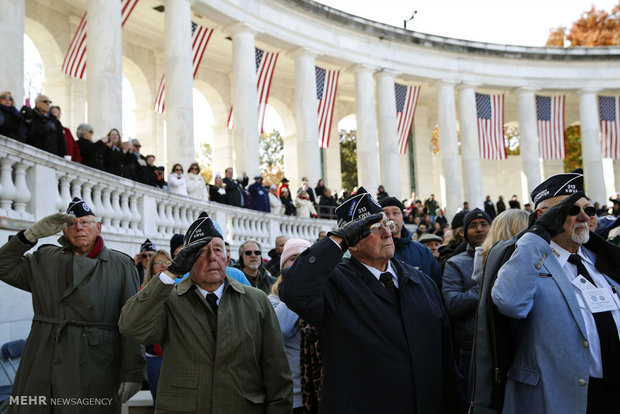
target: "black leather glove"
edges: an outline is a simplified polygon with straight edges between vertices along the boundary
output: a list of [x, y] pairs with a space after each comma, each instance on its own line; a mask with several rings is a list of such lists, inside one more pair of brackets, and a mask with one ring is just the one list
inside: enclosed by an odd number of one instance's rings
[[207, 238], [199, 242], [193, 243], [185, 247], [177, 253], [171, 265], [166, 270], [174, 274], [183, 275], [190, 271], [196, 261], [201, 253], [201, 249], [211, 241], [211, 238]]
[[375, 214], [358, 219], [349, 223], [343, 227], [331, 231], [327, 233], [328, 236], [333, 235], [343, 238], [342, 247], [343, 251], [346, 251], [349, 247], [353, 247], [360, 241], [370, 234], [370, 226], [381, 221], [384, 218], [382, 213]]
[[564, 231], [563, 226], [568, 214], [568, 210], [581, 198], [586, 196], [583, 192], [576, 192], [560, 203], [552, 207], [541, 216], [528, 231], [529, 232], [536, 234], [543, 238], [548, 243], [550, 243], [551, 239]]

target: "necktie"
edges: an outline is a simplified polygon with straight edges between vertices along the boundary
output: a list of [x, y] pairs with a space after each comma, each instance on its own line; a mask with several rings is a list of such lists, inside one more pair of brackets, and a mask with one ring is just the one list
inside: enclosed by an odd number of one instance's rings
[[381, 274], [379, 279], [383, 284], [390, 294], [395, 298], [398, 303], [399, 300], [399, 295], [398, 290], [395, 286], [393, 282], [393, 277], [391, 273], [387, 272]]
[[217, 295], [216, 295], [213, 293], [208, 293], [206, 297], [206, 299], [212, 309], [217, 316], [217, 307], [218, 309], [217, 300]]
[[[593, 315], [596, 325], [600, 343], [603, 372], [604, 379], [620, 380], [620, 376], [618, 373], [620, 370], [620, 339], [619, 341], [617, 330], [611, 311], [593, 313]], [[568, 261], [576, 266], [579, 274], [596, 286], [591, 276], [582, 262], [581, 257], [576, 254], [570, 254]]]

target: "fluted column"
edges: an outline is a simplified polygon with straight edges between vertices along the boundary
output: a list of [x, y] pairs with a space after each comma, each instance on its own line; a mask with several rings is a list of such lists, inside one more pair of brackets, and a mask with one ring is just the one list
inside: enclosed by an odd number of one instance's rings
[[191, 17], [190, 0], [167, 0], [165, 7], [165, 109], [167, 148], [167, 160], [170, 165], [179, 162], [185, 167], [195, 160], [193, 121], [193, 75], [192, 52]]
[[256, 81], [255, 45], [254, 40], [256, 32], [245, 24], [238, 24], [228, 28], [233, 40], [232, 73], [232, 88], [234, 115], [233, 146], [235, 175], [245, 170], [250, 177], [259, 172], [258, 115], [258, 100], [256, 88]]
[[376, 74], [377, 88], [379, 139], [380, 180], [389, 194], [401, 199], [401, 178], [400, 163], [396, 117], [396, 110], [394, 80], [395, 74], [387, 71], [381, 71]]
[[121, 3], [117, 1], [101, 0], [88, 0], [87, 7], [87, 28], [88, 32], [87, 41], [87, 87], [88, 121], [100, 135], [107, 134], [110, 129], [117, 128], [122, 132], [122, 38], [121, 15]]
[[470, 208], [483, 208], [483, 196], [481, 162], [479, 147], [475, 93], [475, 85], [471, 84], [463, 84], [458, 87], [459, 99], [458, 103], [461, 139], [462, 174], [464, 186], [464, 200], [468, 201]]
[[585, 191], [589, 198], [594, 202], [598, 202], [602, 205], [606, 202], [600, 138], [599, 117], [599, 108], [598, 103], [597, 90], [591, 89], [583, 89], [579, 91], [579, 108], [581, 127], [581, 138]]
[[20, 108], [23, 102], [24, 68], [24, 53], [23, 48], [25, 28], [25, 0], [7, 0], [2, 2], [2, 8], [0, 14], [0, 44], [2, 44], [2, 54], [4, 58], [0, 60], [0, 88], [0, 92], [7, 90], [12, 92], [15, 107]]
[[456, 125], [456, 113], [454, 91], [454, 82], [448, 81], [441, 81], [437, 83], [438, 93], [438, 107], [440, 155], [442, 164], [443, 175], [445, 180], [446, 194], [445, 204], [446, 204], [445, 214], [450, 220], [462, 204], [461, 163], [459, 156], [457, 132]]
[[315, 54], [303, 47], [294, 52], [296, 81], [295, 96], [295, 113], [297, 137], [297, 162], [299, 175], [308, 177], [310, 184], [315, 185], [321, 175], [320, 149], [318, 143], [318, 113], [315, 67]]
[[539, 150], [537, 130], [535, 95], [535, 89], [525, 88], [520, 88], [516, 91], [518, 98], [518, 113], [520, 141], [520, 150], [523, 168], [524, 173], [527, 181], [527, 187], [529, 194], [541, 181], [541, 172], [539, 156]]
[[357, 161], [358, 185], [363, 185], [369, 193], [374, 195], [379, 185], [379, 169], [377, 135], [377, 123], [376, 119], [373, 74], [373, 70], [370, 67], [359, 65], [355, 67], [355, 85], [356, 107], [357, 133]]

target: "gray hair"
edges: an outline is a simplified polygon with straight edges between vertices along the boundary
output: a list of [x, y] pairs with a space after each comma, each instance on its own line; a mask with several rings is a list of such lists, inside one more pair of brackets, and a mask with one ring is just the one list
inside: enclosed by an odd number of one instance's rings
[[76, 134], [78, 138], [82, 138], [84, 133], [85, 133], [93, 129], [93, 128], [90, 124], [84, 123], [82, 123], [77, 127]]

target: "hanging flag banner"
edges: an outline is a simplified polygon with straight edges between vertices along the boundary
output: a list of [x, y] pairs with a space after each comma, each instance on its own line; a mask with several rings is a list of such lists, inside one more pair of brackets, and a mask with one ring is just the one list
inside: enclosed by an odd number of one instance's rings
[[318, 107], [319, 146], [322, 148], [328, 148], [329, 145], [330, 133], [332, 125], [336, 94], [339, 75], [339, 71], [326, 70], [315, 66], [315, 76], [317, 93]]
[[620, 122], [620, 97], [609, 97], [599, 96], [600, 128], [601, 132], [602, 158], [620, 159]]
[[504, 94], [492, 95], [477, 93], [475, 94], [476, 102], [478, 131], [480, 155], [482, 159], [502, 160], [507, 158], [505, 145], [503, 128], [504, 120]]
[[546, 159], [565, 159], [565, 119], [564, 115], [565, 101], [565, 95], [559, 95], [557, 96], [536, 96], [536, 101], [537, 123], [539, 142], [539, 153], [541, 158]]
[[406, 151], [409, 137], [413, 122], [416, 107], [420, 91], [420, 86], [409, 86], [396, 83], [394, 85], [395, 91], [396, 111], [397, 127], [398, 145], [400, 154], [406, 154]]

